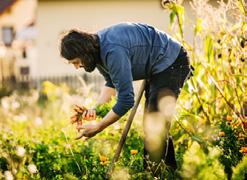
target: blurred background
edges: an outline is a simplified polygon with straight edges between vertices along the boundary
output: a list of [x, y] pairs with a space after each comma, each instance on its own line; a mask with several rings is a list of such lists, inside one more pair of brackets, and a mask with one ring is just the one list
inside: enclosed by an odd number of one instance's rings
[[[95, 71], [93, 76], [89, 76], [85, 73], [80, 71], [76, 71], [71, 65], [67, 65], [63, 59], [59, 56], [59, 43], [60, 39], [65, 32], [72, 28], [78, 28], [85, 31], [91, 32], [95, 32], [101, 29], [120, 22], [140, 22], [149, 24], [161, 30], [163, 30], [174, 36], [173, 32], [169, 27], [169, 12], [164, 10], [161, 0], [122, 0], [118, 1], [110, 0], [0, 0], [0, 77], [1, 87], [5, 90], [2, 92], [8, 91], [12, 88], [40, 88], [41, 81], [49, 80], [54, 83], [67, 82], [68, 85], [74, 88], [80, 86], [77, 75], [81, 75], [86, 82], [91, 82], [96, 86], [100, 86], [102, 82], [102, 78]], [[191, 43], [193, 39], [193, 28], [191, 25], [194, 20], [194, 16], [193, 11], [188, 1], [184, 1], [185, 13], [186, 19], [184, 31], [186, 41]], [[210, 1], [210, 3], [216, 6], [216, 1]]]

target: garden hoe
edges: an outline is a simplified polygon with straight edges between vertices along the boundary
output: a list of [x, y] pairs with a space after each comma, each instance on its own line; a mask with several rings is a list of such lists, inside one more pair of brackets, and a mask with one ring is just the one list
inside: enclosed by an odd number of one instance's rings
[[115, 154], [112, 160], [107, 173], [106, 175], [107, 179], [109, 179], [112, 172], [113, 172], [115, 165], [116, 161], [117, 162], [120, 155], [121, 151], [126, 139], [128, 133], [130, 128], [135, 115], [139, 104], [143, 94], [145, 87], [146, 83], [145, 79], [142, 83], [138, 93], [137, 98], [129, 116], [127, 123], [126, 122], [125, 128], [123, 132], [120, 140]]

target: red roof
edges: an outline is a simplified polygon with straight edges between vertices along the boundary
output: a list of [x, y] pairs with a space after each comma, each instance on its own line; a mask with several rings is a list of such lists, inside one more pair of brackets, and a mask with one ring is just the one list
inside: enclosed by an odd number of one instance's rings
[[3, 12], [4, 14], [4, 11], [10, 8], [17, 0], [0, 0], [0, 16]]

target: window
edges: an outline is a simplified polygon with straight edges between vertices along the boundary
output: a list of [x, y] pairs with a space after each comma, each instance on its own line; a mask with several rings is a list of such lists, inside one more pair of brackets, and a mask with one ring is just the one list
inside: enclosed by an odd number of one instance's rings
[[27, 67], [20, 67], [20, 74], [23, 75], [29, 75], [29, 67], [25, 66]]
[[14, 34], [15, 36], [14, 32], [14, 28], [11, 26], [6, 26], [2, 27], [2, 39], [6, 47], [7, 45], [7, 47], [11, 46], [12, 43], [14, 39]]

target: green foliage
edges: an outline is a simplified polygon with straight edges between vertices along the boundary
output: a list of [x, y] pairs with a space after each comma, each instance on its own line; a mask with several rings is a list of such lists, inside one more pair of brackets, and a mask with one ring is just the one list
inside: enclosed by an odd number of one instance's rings
[[201, 33], [203, 28], [202, 24], [203, 20], [200, 18], [198, 18], [194, 29], [194, 34], [197, 35]]
[[177, 21], [179, 29], [179, 33], [180, 37], [179, 37], [183, 42], [184, 35], [183, 31], [184, 17], [184, 7], [182, 5], [178, 4], [173, 1], [168, 1], [168, 2], [164, 4], [164, 8], [166, 8], [170, 10], [171, 11], [170, 16], [170, 26], [173, 26], [175, 22], [175, 17], [177, 20]]
[[[221, 1], [221, 9], [217, 10], [206, 3], [202, 3], [193, 0], [192, 4], [197, 15], [196, 17], [197, 21], [194, 27], [194, 41], [192, 45], [184, 42], [184, 44], [190, 52], [191, 62], [195, 68], [194, 77], [187, 81], [179, 98], [178, 115], [177, 120], [172, 128], [172, 132], [177, 148], [177, 157], [179, 169], [182, 169], [182, 176], [198, 179], [196, 178], [207, 176], [213, 179], [218, 177], [212, 174], [212, 178], [205, 170], [212, 172], [211, 170], [207, 169], [209, 165], [205, 164], [204, 160], [210, 151], [211, 146], [218, 147], [220, 151], [217, 156], [213, 156], [211, 161], [220, 162], [224, 168], [219, 167], [220, 171], [219, 177], [223, 177], [222, 170], [223, 168], [228, 179], [232, 178], [232, 169], [240, 163], [244, 153], [240, 151], [241, 147], [246, 147], [246, 117], [244, 105], [247, 101], [246, 96], [246, 75], [247, 70], [246, 61], [246, 51], [247, 46], [245, 45], [246, 33], [247, 28], [245, 19], [246, 15], [246, 8], [244, 1], [231, 0], [227, 6]], [[174, 11], [174, 2], [171, 2], [170, 6], [167, 6], [170, 11], [170, 22], [174, 23], [175, 16], [179, 17]], [[238, 20], [234, 22], [227, 19], [230, 8], [238, 13]], [[192, 162], [197, 158], [186, 156], [189, 151], [187, 148], [191, 148], [201, 153], [193, 155], [198, 157], [199, 161]], [[186, 174], [185, 167], [188, 162], [188, 167], [200, 168], [200, 173], [196, 168], [193, 172]], [[188, 144], [196, 142], [200, 145], [192, 146]], [[210, 13], [215, 16], [215, 21], [211, 18]], [[205, 13], [199, 10], [206, 9]], [[216, 22], [224, 22], [221, 24]], [[228, 14], [224, 16], [220, 15]]]
[[[114, 152], [112, 148], [112, 143], [116, 144], [119, 140], [120, 132], [113, 132], [113, 139], [108, 140], [109, 132], [105, 132], [99, 135], [96, 139], [85, 142], [72, 140], [73, 134], [68, 131], [61, 131], [59, 127], [49, 127], [44, 129], [35, 131], [35, 133], [28, 137], [21, 139], [19, 135], [15, 135], [15, 133], [10, 133], [7, 131], [3, 131], [5, 135], [0, 137], [1, 142], [0, 161], [2, 175], [6, 170], [10, 170], [16, 178], [22, 179], [26, 179], [30, 177], [37, 179], [41, 178], [46, 179], [62, 179], [66, 177], [70, 177], [76, 179], [104, 179], [107, 169], [108, 164], [101, 164], [99, 156], [105, 153], [109, 159], [112, 157]], [[143, 171], [142, 160], [142, 152], [135, 155], [130, 154], [130, 149], [137, 149], [141, 152], [142, 146], [141, 148], [142, 141], [136, 131], [130, 131], [131, 136], [128, 140], [126, 146], [123, 151], [123, 157], [120, 162], [120, 166], [131, 167], [130, 175]], [[34, 164], [38, 171], [32, 174], [28, 168], [29, 164]], [[26, 152], [21, 156], [16, 147], [22, 147]], [[107, 144], [109, 144], [110, 149], [100, 149], [100, 144], [103, 148], [107, 148]], [[114, 134], [118, 134], [116, 139]], [[17, 170], [18, 174], [14, 174]]]
[[207, 58], [208, 63], [212, 62], [213, 60], [214, 62], [214, 51], [213, 47], [214, 49], [213, 45], [214, 43], [211, 35], [209, 35], [205, 37], [205, 41], [204, 41], [205, 43], [204, 48], [205, 46], [205, 51], [204, 49], [205, 55]]
[[[75, 177], [73, 178], [85, 177], [90, 178], [96, 175], [102, 179], [103, 179], [105, 172], [105, 167], [98, 165], [98, 156], [91, 153], [91, 146], [82, 144], [82, 142], [72, 142], [69, 138], [66, 142], [64, 134], [59, 131], [54, 131], [54, 128], [49, 128], [41, 131], [37, 132], [42, 139], [32, 139], [24, 138], [26, 139], [21, 141], [19, 140], [13, 140], [19, 138], [12, 134], [4, 133], [7, 135], [8, 139], [1, 138], [2, 145], [1, 146], [2, 151], [1, 156], [3, 156], [8, 160], [2, 161], [0, 161], [6, 163], [3, 165], [1, 164], [4, 169], [1, 168], [1, 172], [6, 170], [6, 167], [13, 172], [17, 171], [19, 174], [15, 174], [16, 178], [25, 179], [31, 176], [34, 178], [38, 178], [41, 177], [45, 179], [62, 179], [65, 177]], [[31, 163], [37, 167], [38, 172], [32, 174], [28, 168]], [[26, 150], [24, 155], [18, 155], [18, 151], [12, 147], [22, 147]], [[47, 132], [53, 132], [53, 135], [51, 137]], [[88, 154], [82, 154], [81, 148], [82, 149]], [[91, 170], [93, 170], [95, 174], [90, 174]]]
[[11, 94], [12, 92], [13, 91], [5, 87], [1, 87], [3, 88], [0, 88], [0, 99], [5, 96], [7, 96]]
[[112, 98], [110, 102], [103, 104], [97, 106], [96, 109], [96, 114], [99, 118], [103, 118], [111, 109], [116, 102], [116, 99]]
[[241, 142], [239, 141], [238, 140], [231, 126], [229, 125], [224, 121], [220, 124], [220, 128], [221, 132], [224, 132], [225, 136], [221, 137], [214, 142], [214, 143], [222, 149], [223, 153], [220, 155], [219, 160], [225, 167], [225, 171], [227, 174], [229, 179], [232, 175], [232, 167], [234, 167], [239, 163], [240, 159], [242, 159], [243, 156], [241, 152], [239, 152], [241, 146]]
[[247, 175], [247, 170], [246, 172], [247, 166], [247, 156], [245, 156], [241, 161], [233, 170], [233, 176], [232, 176], [233, 178], [231, 179], [235, 180], [246, 179]]
[[223, 168], [223, 166], [219, 163], [218, 159], [219, 153], [220, 155], [220, 150], [214, 147], [215, 148], [209, 148], [209, 153], [205, 154], [200, 147], [199, 143], [194, 142], [193, 141], [191, 145], [184, 155], [184, 161], [182, 169], [182, 177], [185, 179], [206, 179], [210, 180], [219, 179], [225, 179], [225, 174]]
[[[1, 122], [0, 146], [0, 179], [4, 178], [6, 174], [16, 179], [80, 179], [105, 179], [105, 175], [110, 161], [113, 156], [122, 131], [125, 121], [125, 117], [114, 125], [95, 137], [94, 139], [86, 141], [77, 141], [73, 139], [76, 135], [75, 128], [69, 124], [69, 118], [73, 108], [73, 103], [70, 103], [66, 97], [71, 96], [63, 85], [59, 86], [46, 82], [45, 87], [46, 91], [42, 90], [42, 93], [34, 92], [22, 95], [14, 94], [1, 100], [4, 106], [0, 112], [3, 117], [7, 119], [5, 122]], [[143, 170], [142, 161], [142, 137], [138, 131], [132, 130], [129, 132], [132, 137], [127, 140], [127, 144], [123, 151], [124, 156], [121, 158], [119, 163], [120, 167], [127, 166], [132, 167], [130, 175], [138, 173]], [[115, 102], [114, 98], [110, 103], [105, 104], [99, 107], [97, 111], [99, 113], [98, 117], [103, 116], [108, 112]], [[15, 120], [15, 116], [25, 111], [29, 116], [22, 120]], [[102, 155], [107, 157], [108, 161], [104, 162], [99, 159]], [[139, 150], [138, 154], [131, 155], [131, 149]], [[29, 112], [30, 106], [32, 106], [32, 113]], [[39, 118], [38, 125], [36, 121], [37, 115]], [[88, 101], [84, 96], [80, 98]], [[13, 104], [17, 104], [16, 107], [12, 108]], [[86, 97], [91, 99], [93, 97]]]
[[[144, 171], [143, 166], [143, 138], [140, 136], [136, 136], [136, 134], [139, 134], [137, 130], [133, 129], [129, 132], [129, 133], [126, 140], [125, 145], [123, 148], [122, 158], [121, 165], [125, 167], [129, 167], [130, 169], [130, 173], [133, 174], [136, 172], [140, 172]], [[131, 150], [137, 150], [138, 152], [137, 154], [133, 155], [131, 154]]]

